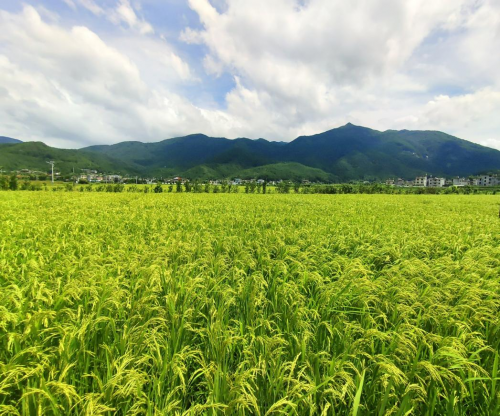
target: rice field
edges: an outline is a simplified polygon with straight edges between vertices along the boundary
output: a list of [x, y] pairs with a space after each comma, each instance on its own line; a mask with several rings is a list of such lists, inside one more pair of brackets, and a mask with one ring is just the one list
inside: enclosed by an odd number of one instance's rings
[[181, 194], [0, 192], [0, 415], [499, 415], [500, 407], [499, 349], [500, 345], [500, 197], [487, 195], [307, 195]]

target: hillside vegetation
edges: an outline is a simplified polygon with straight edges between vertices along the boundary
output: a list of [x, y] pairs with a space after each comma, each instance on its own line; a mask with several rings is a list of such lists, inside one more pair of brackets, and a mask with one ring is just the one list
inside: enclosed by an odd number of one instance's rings
[[26, 142], [17, 144], [4, 144], [0, 145], [0, 165], [5, 170], [15, 170], [28, 169], [46, 172], [51, 168], [46, 162], [52, 160], [56, 162], [56, 169], [63, 173], [70, 173], [74, 169], [76, 173], [80, 173], [80, 169], [93, 169], [103, 172], [120, 172], [137, 173], [141, 172], [141, 168], [133, 165], [125, 161], [114, 159], [108, 156], [80, 150], [72, 150], [52, 148], [40, 142]]
[[18, 144], [13, 147], [0, 146], [0, 163], [8, 169], [29, 168], [33, 169], [42, 166], [48, 156], [62, 159], [59, 168], [69, 171], [74, 166], [78, 168], [95, 168], [159, 177], [180, 176], [192, 179], [221, 179], [231, 177], [256, 177], [299, 180], [306, 179], [313, 181], [323, 178], [343, 182], [351, 180], [384, 180], [390, 177], [409, 179], [425, 174], [437, 176], [467, 176], [500, 169], [500, 151], [485, 147], [436, 131], [389, 131], [383, 132], [348, 124], [342, 127], [312, 136], [302, 136], [288, 143], [260, 140], [215, 138], [199, 134], [169, 139], [154, 143], [124, 142], [113, 145], [93, 146], [78, 150], [61, 150], [45, 147], [41, 144], [27, 143]]

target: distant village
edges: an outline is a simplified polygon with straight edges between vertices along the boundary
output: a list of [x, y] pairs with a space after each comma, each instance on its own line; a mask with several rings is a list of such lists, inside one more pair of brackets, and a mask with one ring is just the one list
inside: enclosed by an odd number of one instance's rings
[[400, 178], [396, 180], [394, 179], [388, 179], [385, 183], [390, 186], [411, 187], [431, 187], [436, 188], [454, 186], [460, 187], [469, 186], [500, 186], [500, 178], [496, 175], [482, 175], [480, 176], [467, 178], [463, 177], [450, 178], [427, 176], [428, 175], [416, 177], [414, 181], [407, 181]]
[[[500, 186], [500, 176], [491, 174], [479, 175], [481, 176], [447, 178], [428, 175], [416, 177], [414, 180], [407, 180], [400, 178], [396, 179], [392, 178], [385, 181], [385, 185], [397, 187], [417, 187], [440, 188], [453, 186], [458, 187], [472, 186], [479, 187], [487, 187]], [[54, 179], [60, 181], [73, 182], [81, 184], [104, 183], [147, 184], [163, 183], [168, 184], [184, 183], [190, 180], [179, 176], [168, 178], [145, 178], [137, 176], [124, 176], [116, 174], [104, 174], [92, 169], [81, 169], [81, 173], [63, 176], [58, 172], [54, 172]], [[254, 183], [258, 185], [266, 184], [272, 186], [285, 181], [280, 180], [272, 181], [267, 181], [263, 179], [244, 179], [234, 178], [230, 180], [218, 180], [202, 181], [211, 185], [220, 185], [224, 183], [231, 185], [243, 185], [247, 183]], [[44, 172], [24, 169], [16, 173], [21, 177], [29, 178], [31, 180], [51, 180], [51, 174]], [[312, 183], [307, 180], [302, 180], [301, 185], [309, 185]], [[368, 184], [374, 182], [362, 181], [356, 182]], [[0, 175], [8, 172], [0, 171]]]
[[[436, 188], [454, 186], [458, 187], [471, 186], [500, 186], [500, 178], [496, 175], [483, 175], [469, 178], [461, 177], [452, 178], [436, 177], [426, 175], [417, 177], [413, 180], [395, 179], [389, 179], [384, 183], [389, 186], [412, 187], [431, 187]], [[137, 177], [123, 177], [119, 175], [102, 175], [94, 171], [82, 173], [78, 179], [78, 182], [97, 183], [108, 182], [143, 183], [153, 184], [159, 181], [169, 184], [180, 182], [184, 183], [186, 179], [178, 176], [171, 178], [164, 179], [152, 178], [139, 180]], [[241, 180], [243, 179], [235, 178], [226, 183], [233, 185], [241, 185], [248, 182], [255, 182], [262, 185], [266, 180], [262, 179]], [[224, 181], [220, 180], [207, 181], [212, 185], [219, 185]], [[267, 185], [274, 185], [283, 181], [267, 181]], [[303, 180], [301, 184], [306, 185], [311, 183], [307, 180]]]

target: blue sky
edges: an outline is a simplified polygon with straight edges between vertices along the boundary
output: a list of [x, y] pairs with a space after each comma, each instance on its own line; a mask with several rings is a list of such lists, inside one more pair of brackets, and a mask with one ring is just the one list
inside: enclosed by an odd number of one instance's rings
[[350, 122], [377, 129], [420, 129], [439, 130], [488, 146], [500, 148], [500, 5], [497, 0], [356, 0], [348, 2], [341, 0], [142, 0], [27, 0], [0, 2], [0, 134], [25, 140], [39, 140], [51, 145], [70, 148], [128, 140], [157, 141], [172, 137], [199, 132], [214, 136], [260, 138], [289, 141], [300, 135], [318, 133]]

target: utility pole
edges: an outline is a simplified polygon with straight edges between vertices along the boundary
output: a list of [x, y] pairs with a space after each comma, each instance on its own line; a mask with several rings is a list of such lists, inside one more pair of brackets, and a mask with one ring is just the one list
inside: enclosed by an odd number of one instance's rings
[[52, 182], [53, 185], [54, 183], [54, 168], [55, 162], [53, 161], [47, 161], [46, 163], [50, 164], [51, 166]]

